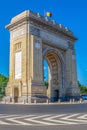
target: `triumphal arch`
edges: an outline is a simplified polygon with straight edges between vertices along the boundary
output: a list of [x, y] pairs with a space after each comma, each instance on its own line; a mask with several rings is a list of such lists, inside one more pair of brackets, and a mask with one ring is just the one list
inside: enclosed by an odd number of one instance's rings
[[[66, 27], [64, 27], [60, 24], [58, 24], [54, 21], [47, 18], [42, 17], [39, 13], [34, 13], [31, 11], [24, 11], [24, 12], [20, 14], [13, 18], [12, 19], [10, 23], [6, 27], [10, 32], [10, 55], [9, 80], [8, 84], [6, 88], [6, 96], [9, 101], [14, 100], [20, 102], [25, 99], [25, 101], [30, 102], [33, 98], [37, 97], [41, 98], [47, 96], [52, 101], [56, 99], [69, 96], [71, 97], [80, 95], [80, 93], [77, 82], [76, 61], [74, 43], [77, 39], [70, 30]], [[48, 89], [46, 89], [44, 82], [44, 71], [43, 62], [45, 58], [49, 66], [49, 82]]]

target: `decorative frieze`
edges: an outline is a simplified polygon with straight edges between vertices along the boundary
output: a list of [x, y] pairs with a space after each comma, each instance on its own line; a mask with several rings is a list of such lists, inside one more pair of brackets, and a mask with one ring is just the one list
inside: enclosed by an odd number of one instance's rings
[[36, 36], [40, 36], [40, 30], [37, 28], [33, 26], [30, 26], [29, 29], [29, 33]]
[[11, 33], [10, 35], [11, 37], [10, 36], [11, 40], [16, 39], [21, 36], [25, 34], [26, 32], [26, 28], [18, 28], [10, 32]]

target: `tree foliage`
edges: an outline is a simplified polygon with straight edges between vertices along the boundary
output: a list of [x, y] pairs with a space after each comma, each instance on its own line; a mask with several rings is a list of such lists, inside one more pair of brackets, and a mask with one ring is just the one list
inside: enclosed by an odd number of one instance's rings
[[5, 75], [0, 74], [0, 98], [2, 98], [5, 94], [5, 88], [7, 84], [8, 80], [8, 77], [4, 76]]
[[78, 80], [78, 84], [80, 89], [80, 93], [83, 94], [87, 94], [87, 86], [82, 85]]
[[48, 81], [45, 81], [45, 84], [47, 90], [49, 85]]

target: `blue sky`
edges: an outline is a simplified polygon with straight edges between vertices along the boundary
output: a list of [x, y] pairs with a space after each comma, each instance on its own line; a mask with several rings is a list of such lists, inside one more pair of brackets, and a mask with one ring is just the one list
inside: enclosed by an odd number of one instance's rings
[[60, 23], [64, 25], [64, 26], [68, 26], [74, 33], [78, 38], [78, 40], [75, 44], [77, 61], [77, 66], [78, 80], [83, 84], [87, 86], [87, 0], [1, 0], [0, 3], [0, 73], [4, 73], [2, 74], [7, 75], [9, 74], [9, 34], [8, 30], [5, 29], [5, 25], [6, 25], [10, 22], [11, 18], [25, 10], [31, 10], [35, 12], [39, 12], [42, 15], [44, 15], [44, 9], [47, 11], [51, 11], [53, 15], [52, 20], [56, 20], [57, 23]]

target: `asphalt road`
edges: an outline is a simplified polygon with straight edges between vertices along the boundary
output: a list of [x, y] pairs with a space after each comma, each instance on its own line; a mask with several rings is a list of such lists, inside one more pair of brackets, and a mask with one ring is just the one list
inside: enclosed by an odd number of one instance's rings
[[16, 105], [12, 104], [11, 105], [5, 104], [0, 104], [0, 114], [53, 114], [68, 113], [81, 113], [79, 112], [83, 113], [87, 113], [87, 104], [63, 104], [57, 105], [59, 104], [53, 105], [54, 104], [50, 105], [52, 104], [46, 105], [18, 105], [14, 104]]
[[51, 130], [83, 130], [87, 130], [87, 104], [60, 104], [52, 105], [54, 104], [46, 105], [22, 105], [10, 104], [12, 105], [6, 104], [0, 104], [0, 130], [11, 130], [9, 129], [16, 130]]
[[69, 125], [67, 126], [54, 126], [56, 127], [52, 126], [46, 126], [44, 127], [40, 126], [42, 127], [38, 127], [24, 126], [0, 126], [0, 130], [45, 130], [43, 129], [48, 130], [87, 130], [87, 125]]

